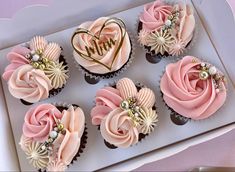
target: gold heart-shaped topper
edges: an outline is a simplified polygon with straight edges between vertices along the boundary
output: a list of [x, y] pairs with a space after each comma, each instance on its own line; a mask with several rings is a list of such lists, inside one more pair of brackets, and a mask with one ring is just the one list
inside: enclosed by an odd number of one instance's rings
[[[104, 23], [101, 28], [99, 32], [96, 35], [88, 30], [83, 28], [78, 28], [73, 35], [71, 39], [71, 42], [74, 49], [81, 57], [87, 60], [92, 61], [104, 66], [105, 67], [109, 70], [111, 71], [113, 64], [123, 44], [124, 39], [126, 35], [126, 27], [124, 23], [121, 19], [115, 18], [108, 18]], [[120, 41], [110, 38], [104, 42], [100, 43], [101, 40], [100, 40], [102, 33], [102, 32], [106, 27], [110, 25], [111, 24], [116, 24], [120, 30], [121, 36], [121, 37]], [[85, 46], [86, 51], [84, 54], [84, 51], [80, 51], [78, 47], [76, 46], [76, 42], [75, 38], [78, 36], [82, 36], [83, 34], [87, 34], [92, 37], [92, 40], [93, 44], [91, 47]], [[111, 64], [105, 64], [100, 61], [100, 60], [93, 57], [94, 54], [99, 54], [97, 55], [102, 56], [104, 51], [108, 52], [109, 51], [115, 46], [118, 46], [114, 54]]]

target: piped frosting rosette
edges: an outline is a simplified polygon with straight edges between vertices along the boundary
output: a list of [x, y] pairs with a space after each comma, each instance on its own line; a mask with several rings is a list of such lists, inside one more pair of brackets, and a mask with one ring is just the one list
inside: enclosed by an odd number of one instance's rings
[[9, 92], [15, 97], [30, 103], [34, 103], [47, 98], [52, 95], [57, 94], [64, 86], [68, 78], [68, 68], [67, 64], [65, 60], [61, 54], [62, 50], [58, 44], [53, 42], [48, 42], [45, 38], [40, 36], [35, 36], [37, 37], [32, 38], [28, 45], [19, 45], [15, 47], [7, 54], [7, 58], [11, 63], [6, 67], [2, 77], [8, 82]]
[[138, 34], [138, 39], [140, 44], [144, 46], [147, 51], [146, 55], [153, 56], [158, 56], [162, 57], [169, 56], [178, 56], [184, 53], [186, 49], [189, 45], [194, 35], [195, 31], [195, 19], [194, 14], [192, 7], [188, 4], [181, 2], [167, 3], [162, 0], [157, 0], [154, 2], [148, 4], [144, 6], [144, 11], [140, 15], [139, 19]]
[[52, 171], [65, 171], [70, 164], [78, 157], [85, 147], [86, 142], [87, 138], [87, 134], [85, 126], [85, 116], [82, 109], [74, 105], [65, 106], [48, 104], [40, 104], [40, 105], [33, 107], [29, 109], [25, 116], [23, 127], [23, 133], [21, 137], [20, 144], [21, 148], [25, 153], [29, 162], [35, 169], [43, 171], [43, 170]]
[[85, 74], [86, 75], [92, 78], [110, 78], [117, 74], [128, 64], [131, 57], [132, 49], [131, 41], [127, 31], [124, 23], [121, 19], [117, 18], [105, 17], [100, 17], [94, 21], [90, 21], [82, 23], [76, 30], [73, 35], [71, 41], [74, 50], [73, 54], [75, 59], [77, 63]]
[[137, 87], [132, 80], [127, 78], [123, 78], [118, 81], [115, 86], [108, 86], [101, 89], [97, 91], [95, 100], [96, 104], [91, 111], [92, 124], [100, 127], [101, 134], [106, 142], [116, 147], [125, 148], [129, 147], [135, 144], [140, 140], [142, 136], [145, 136], [151, 133], [156, 125], [158, 120], [158, 116], [156, 111], [155, 102], [155, 97], [154, 93], [151, 89], [144, 87]]
[[219, 110], [224, 103], [226, 99], [227, 94], [226, 89], [226, 79], [223, 73], [217, 68], [211, 64], [203, 61], [195, 57], [191, 56], [186, 56], [182, 59], [175, 63], [170, 64], [166, 66], [166, 70], [161, 79], [160, 86], [161, 90], [163, 94], [163, 98], [168, 107], [173, 111], [185, 117], [195, 120], [199, 120], [204, 119], [209, 117]]

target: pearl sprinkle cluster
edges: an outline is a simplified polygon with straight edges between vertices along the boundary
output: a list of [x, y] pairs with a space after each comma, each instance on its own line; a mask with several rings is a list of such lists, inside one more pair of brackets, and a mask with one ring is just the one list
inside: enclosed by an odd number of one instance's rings
[[222, 88], [221, 84], [226, 82], [226, 78], [225, 77], [222, 73], [218, 71], [216, 67], [211, 65], [212, 64], [205, 63], [204, 62], [200, 63], [196, 68], [200, 70], [199, 74], [199, 78], [202, 80], [206, 80], [210, 77], [211, 77], [217, 93], [221, 91], [223, 91]]
[[137, 99], [135, 98], [128, 98], [127, 100], [123, 100], [120, 105], [120, 107], [124, 110], [128, 111], [128, 115], [132, 120], [135, 127], [139, 125], [140, 120], [139, 117], [142, 109], [140, 108], [142, 107], [137, 106]]
[[66, 134], [66, 130], [64, 130], [64, 125], [57, 120], [57, 122], [53, 130], [49, 133], [49, 137], [48, 138], [45, 142], [41, 147], [42, 151], [43, 150], [47, 149], [48, 151], [52, 151], [52, 145], [55, 139], [58, 137], [59, 133], [63, 134], [64, 135]]
[[36, 51], [32, 51], [28, 54], [26, 56], [27, 59], [29, 59], [30, 63], [34, 68], [43, 70], [51, 64], [54, 63], [54, 62], [50, 60], [45, 57], [42, 57], [43, 52], [42, 50], [38, 50]]

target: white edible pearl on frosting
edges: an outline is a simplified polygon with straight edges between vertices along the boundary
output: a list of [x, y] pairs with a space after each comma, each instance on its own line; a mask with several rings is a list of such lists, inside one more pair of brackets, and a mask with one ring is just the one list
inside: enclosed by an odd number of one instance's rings
[[171, 22], [172, 24], [171, 20], [166, 20], [165, 23], [166, 26], [171, 26]]
[[209, 71], [208, 71], [210, 75], [215, 75], [217, 71], [216, 67], [214, 66], [213, 66], [209, 68]]
[[52, 138], [56, 138], [57, 136], [57, 132], [55, 131], [51, 131], [50, 134], [51, 139]]
[[32, 62], [33, 61], [35, 62], [39, 60], [40, 56], [38, 54], [34, 54], [32, 58]]
[[204, 67], [205, 65], [205, 63], [201, 63], [201, 66]]

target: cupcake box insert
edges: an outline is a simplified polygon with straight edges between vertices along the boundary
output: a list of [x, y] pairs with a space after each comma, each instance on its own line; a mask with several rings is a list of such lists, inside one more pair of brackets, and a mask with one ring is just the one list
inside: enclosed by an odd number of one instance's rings
[[[70, 41], [71, 36], [77, 27], [68, 29], [46, 36], [46, 39], [56, 42], [63, 47], [63, 53], [66, 57], [70, 71], [70, 77], [65, 87], [59, 95], [55, 96], [48, 100], [42, 102], [61, 102], [75, 103], [84, 109], [88, 131], [88, 142], [82, 156], [78, 159], [78, 163], [75, 162], [68, 170], [98, 170], [141, 155], [148, 152], [152, 152], [166, 146], [201, 134], [226, 125], [231, 123], [235, 123], [234, 110], [234, 105], [235, 95], [234, 88], [228, 78], [228, 95], [224, 106], [211, 117], [202, 121], [190, 121], [182, 126], [178, 126], [172, 123], [170, 119], [170, 112], [164, 104], [161, 97], [159, 85], [160, 79], [165, 69], [166, 65], [175, 61], [169, 58], [163, 60], [157, 64], [151, 64], [146, 61], [144, 51], [139, 45], [135, 50], [135, 58], [130, 67], [119, 76], [112, 79], [104, 80], [95, 85], [89, 85], [84, 79], [83, 75], [74, 65], [73, 50]], [[136, 81], [139, 81], [154, 91], [156, 96], [156, 102], [159, 120], [156, 130], [138, 144], [126, 149], [108, 149], [104, 144], [97, 127], [91, 124], [90, 115], [90, 111], [94, 105], [93, 102], [96, 91], [106, 85], [123, 77], [128, 77]], [[23, 105], [19, 100], [12, 97], [8, 91], [7, 84], [2, 81], [5, 96], [14, 138], [20, 163], [21, 170], [32, 170], [32, 169], [18, 143], [22, 132], [22, 125], [24, 121], [24, 115], [30, 107]], [[197, 41], [193, 47], [188, 53], [189, 54], [205, 60], [213, 64], [226, 74], [225, 70], [222, 65], [216, 52], [195, 10], [195, 17], [197, 21]], [[136, 35], [137, 29], [137, 22], [139, 14], [143, 11], [143, 6], [139, 6], [113, 15], [113, 17], [120, 17], [125, 23], [129, 32]], [[0, 62], [0, 74], [2, 75], [5, 67], [8, 63], [6, 58], [2, 58], [10, 51], [11, 47], [0, 51], [0, 55], [2, 59]], [[148, 155], [143, 155], [143, 157]]]

